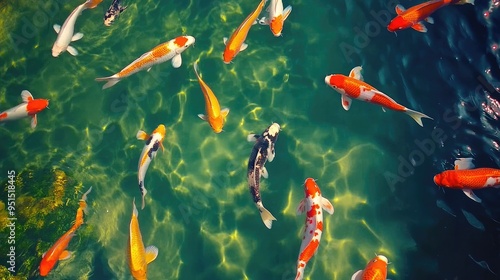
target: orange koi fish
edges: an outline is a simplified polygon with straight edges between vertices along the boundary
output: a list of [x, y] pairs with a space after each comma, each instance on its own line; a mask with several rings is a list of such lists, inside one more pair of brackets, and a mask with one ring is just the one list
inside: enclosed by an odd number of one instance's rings
[[264, 25], [269, 25], [271, 31], [275, 37], [281, 36], [284, 22], [292, 11], [292, 7], [290, 5], [283, 9], [283, 4], [281, 0], [271, 0], [271, 1], [266, 11], [268, 12], [268, 17], [263, 17], [259, 20], [259, 24]]
[[212, 90], [208, 86], [201, 78], [199, 74], [199, 69], [196, 61], [194, 64], [194, 70], [203, 93], [205, 100], [205, 107], [206, 115], [201, 114], [197, 115], [203, 120], [208, 122], [215, 133], [218, 133], [222, 132], [225, 120], [229, 112], [228, 108], [221, 109], [218, 101]]
[[359, 66], [352, 69], [348, 77], [338, 74], [329, 75], [325, 77], [325, 83], [341, 94], [341, 99], [342, 105], [345, 110], [349, 110], [351, 105], [352, 99], [356, 99], [379, 105], [385, 108], [406, 113], [411, 117], [421, 126], [423, 126], [421, 118], [427, 118], [432, 119], [432, 118], [424, 114], [407, 108], [399, 104], [391, 98], [363, 81], [363, 78], [361, 74], [362, 67]]
[[172, 66], [175, 68], [179, 68], [182, 64], [182, 60], [181, 53], [187, 49], [187, 48], [195, 43], [195, 38], [191, 36], [180, 36], [157, 46], [134, 61], [119, 72], [112, 76], [101, 78], [96, 78], [95, 81], [104, 81], [108, 82], [103, 87], [103, 89], [109, 88], [117, 83], [122, 79], [140, 71], [147, 69], [148, 72], [152, 66], [165, 62], [172, 59]]
[[226, 46], [223, 55], [223, 61], [227, 64], [231, 62], [236, 56], [239, 52], [244, 50], [249, 46], [244, 42], [252, 25], [255, 23], [257, 18], [261, 12], [267, 0], [262, 0], [255, 10], [249, 15], [233, 33], [229, 40], [225, 36], [223, 39], [224, 43]]
[[396, 11], [397, 15], [389, 24], [387, 28], [391, 32], [405, 29], [410, 27], [417, 31], [422, 32], [427, 32], [427, 28], [425, 26], [422, 21], [424, 20], [432, 24], [434, 23], [433, 19], [429, 16], [437, 10], [445, 6], [452, 4], [456, 4], [460, 5], [465, 4], [474, 4], [474, 0], [432, 0], [412, 7], [407, 10], [401, 5], [396, 5]]
[[75, 234], [75, 232], [83, 223], [83, 211], [85, 211], [87, 206], [86, 203], [87, 194], [91, 191], [92, 187], [90, 187], [88, 191], [83, 195], [80, 201], [80, 206], [77, 211], [76, 219], [75, 223], [66, 233], [61, 236], [49, 250], [42, 255], [42, 259], [39, 267], [39, 271], [41, 276], [47, 276], [57, 263], [58, 261], [63, 260], [69, 259], [71, 257], [72, 253], [66, 250], [72, 238]]
[[31, 128], [35, 128], [37, 124], [37, 114], [47, 108], [50, 102], [46, 99], [34, 99], [30, 92], [27, 90], [23, 90], [21, 94], [22, 99], [23, 103], [20, 104], [1, 113], [0, 114], [0, 122], [6, 121], [15, 120], [25, 117], [31, 117]]
[[130, 224], [128, 244], [128, 262], [131, 273], [135, 280], [147, 280], [147, 265], [156, 259], [158, 252], [158, 248], [154, 246], [149, 246], [145, 249], [143, 242], [138, 220], [138, 213], [137, 209], [135, 205], [135, 197], [133, 203], [133, 211]]
[[481, 203], [482, 200], [474, 194], [472, 190], [475, 190], [490, 187], [500, 188], [500, 169], [488, 168], [474, 168], [474, 164], [472, 162], [472, 158], [458, 158], [455, 162], [455, 170], [447, 170], [434, 176], [434, 181], [436, 185], [454, 189], [461, 189], [468, 197], [477, 202]]
[[308, 262], [315, 254], [319, 246], [323, 229], [323, 219], [322, 208], [330, 214], [334, 214], [334, 208], [330, 201], [322, 196], [319, 187], [313, 178], [307, 178], [304, 184], [305, 198], [301, 200], [297, 210], [297, 215], [306, 212], [306, 216], [304, 234], [297, 263], [297, 271], [295, 280], [303, 279], [305, 268]]
[[360, 270], [352, 275], [351, 280], [386, 280], [387, 274], [387, 269], [388, 259], [382, 255], [378, 255], [372, 259], [366, 266], [364, 270]]

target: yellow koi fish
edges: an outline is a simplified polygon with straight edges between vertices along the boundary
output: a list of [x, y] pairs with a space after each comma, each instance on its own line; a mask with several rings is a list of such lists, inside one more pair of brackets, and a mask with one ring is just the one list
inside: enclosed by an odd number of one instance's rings
[[223, 40], [226, 46], [223, 55], [223, 60], [226, 64], [230, 63], [239, 52], [244, 50], [249, 46], [244, 42], [252, 25], [255, 23], [257, 18], [261, 12], [267, 0], [262, 0], [256, 9], [256, 10], [251, 13], [233, 33], [229, 40], [225, 36]]
[[225, 119], [229, 112], [228, 108], [221, 109], [218, 101], [212, 90], [209, 87], [202, 79], [199, 74], [199, 69], [196, 61], [194, 64], [194, 70], [203, 93], [205, 100], [205, 107], [206, 115], [201, 114], [197, 115], [203, 120], [208, 122], [215, 133], [220, 133], [223, 129]]
[[133, 211], [130, 224], [128, 246], [128, 262], [131, 273], [135, 280], [147, 280], [147, 265], [156, 259], [158, 252], [158, 248], [154, 246], [149, 246], [145, 249], [143, 242], [142, 237], [139, 226], [138, 217], [138, 213], [137, 209], [135, 205], [135, 199], [134, 197], [133, 206]]

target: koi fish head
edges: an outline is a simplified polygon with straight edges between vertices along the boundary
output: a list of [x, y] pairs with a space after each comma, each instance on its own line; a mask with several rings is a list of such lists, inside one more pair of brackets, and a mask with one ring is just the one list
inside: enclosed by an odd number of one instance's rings
[[449, 172], [449, 171], [445, 171], [441, 173], [434, 176], [434, 183], [439, 186], [452, 186], [454, 181], [453, 178], [452, 173]]
[[55, 44], [54, 45], [52, 49], [52, 56], [54, 57], [58, 57], [64, 50], [64, 49]]
[[382, 255], [377, 255], [376, 257], [371, 260], [371, 264], [372, 263], [379, 261], [385, 262], [386, 266], [387, 265], [389, 261], [388, 262], [388, 258]]
[[211, 127], [215, 133], [221, 133], [223, 131], [223, 127], [225, 122], [224, 118], [221, 117], [221, 118], [214, 119], [210, 121], [209, 122], [209, 123]]
[[33, 115], [38, 113], [42, 111], [49, 106], [49, 101], [46, 99], [35, 99], [28, 102], [27, 109], [29, 115]]
[[310, 197], [312, 198], [316, 196], [316, 194], [321, 194], [320, 190], [314, 179], [310, 178], [307, 178], [304, 184], [304, 189], [306, 197]]
[[333, 74], [325, 77], [325, 83], [334, 89], [341, 93], [342, 93], [346, 92], [343, 90], [345, 82], [345, 75]]
[[233, 59], [236, 55], [236, 53], [235, 51], [230, 49], [226, 49], [223, 54], [223, 61], [225, 64], [229, 64]]
[[161, 140], [163, 140], [166, 134], [166, 127], [162, 124], [160, 124], [153, 132], [153, 134], [157, 134], [161, 135]]
[[174, 41], [175, 46], [181, 51], [177, 51], [177, 53], [180, 53], [195, 43], [195, 38], [192, 36], [180, 36], [174, 39]]
[[397, 16], [389, 23], [388, 28], [387, 26], [388, 31], [393, 32], [404, 29], [408, 28], [413, 24], [402, 17], [401, 16]]
[[57, 261], [55, 260], [47, 260], [44, 258], [43, 257], [39, 267], [39, 271], [40, 275], [44, 277], [47, 276], [55, 265]]
[[275, 37], [281, 36], [281, 34], [283, 27], [283, 15], [278, 15], [280, 16], [275, 17], [270, 21], [269, 25], [272, 32]]

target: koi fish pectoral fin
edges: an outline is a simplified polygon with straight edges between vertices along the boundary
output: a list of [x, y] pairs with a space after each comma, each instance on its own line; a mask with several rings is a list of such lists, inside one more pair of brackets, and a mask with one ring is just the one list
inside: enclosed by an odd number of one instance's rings
[[223, 37], [223, 41], [224, 45], [227, 45], [228, 38], [227, 37]]
[[242, 44], [240, 48], [240, 51], [245, 51], [243, 50], [247, 49], [248, 45], [249, 44], [243, 43]]
[[476, 202], [481, 203], [482, 201], [481, 199], [474, 194], [472, 190], [468, 189], [463, 189], [464, 194], [468, 196], [468, 197]]
[[69, 45], [67, 46], [67, 50], [71, 55], [76, 56], [78, 55], [78, 51], [73, 47]]
[[180, 54], [175, 55], [172, 59], [172, 66], [175, 68], [179, 68], [182, 64], [182, 58]]
[[333, 214], [334, 212], [334, 208], [331, 202], [327, 199], [323, 197], [321, 199], [321, 204], [322, 208], [330, 214]]
[[147, 264], [151, 263], [153, 261], [157, 258], [158, 253], [158, 249], [156, 246], [150, 245], [152, 246], [148, 246], [145, 250], [145, 259]]
[[136, 135], [136, 138], [139, 140], [146, 140], [150, 137], [145, 131], [141, 130], [139, 130]]
[[353, 274], [351, 278], [351, 280], [362, 280], [362, 276], [363, 270], [359, 270]]
[[268, 25], [269, 23], [269, 19], [265, 17], [262, 17], [262, 18], [258, 20], [258, 23], [261, 25]]
[[54, 23], [53, 28], [57, 34], [60, 32], [61, 26], [57, 24], [55, 24]]
[[269, 176], [267, 169], [264, 167], [262, 167], [260, 175], [265, 178], [267, 179]]
[[434, 19], [432, 17], [428, 17], [424, 20], [427, 22], [431, 24], [434, 24]]
[[299, 215], [303, 214], [305, 211], [306, 203], [307, 199], [305, 198], [303, 198], [300, 202], [296, 210], [296, 214]]
[[455, 170], [462, 170], [471, 169], [475, 167], [473, 163], [472, 164], [473, 159], [471, 158], [457, 158], [454, 163], [455, 165]]
[[363, 78], [361, 74], [362, 68], [361, 66], [356, 66], [358, 67], [354, 67], [350, 72], [349, 77], [362, 81], [363, 81]]
[[72, 43], [74, 41], [76, 41], [80, 39], [84, 36], [84, 34], [79, 32], [79, 33], [74, 34], [71, 39]]
[[206, 121], [207, 121], [207, 116], [206, 116], [203, 114], [198, 114], [198, 117], [203, 120]]
[[36, 114], [32, 116], [31, 121], [31, 128], [34, 129], [37, 125], [37, 116]]
[[402, 14], [405, 10], [406, 12], [406, 10], [402, 5], [398, 4], [395, 8], [395, 10], [397, 14], [398, 15]]
[[261, 135], [253, 134], [249, 134], [247, 137], [247, 141], [250, 142], [256, 142], [260, 136]]
[[343, 108], [347, 111], [349, 110], [351, 106], [352, 100], [351, 98], [344, 94], [341, 94], [341, 101]]
[[291, 7], [290, 5], [286, 7], [283, 11], [283, 21], [285, 21], [291, 12], [292, 10], [292, 5]]
[[415, 24], [410, 27], [417, 31], [425, 33], [426, 31], [427, 33], [427, 28], [425, 26], [422, 22], [419, 22]]
[[221, 110], [221, 114], [223, 118], [226, 118], [229, 113], [230, 109], [229, 108], [225, 108]]
[[28, 90], [24, 90], [21, 92], [21, 96], [24, 103], [26, 103], [34, 99], [31, 93]]
[[66, 250], [62, 252], [59, 257], [59, 260], [65, 260], [69, 259], [72, 255], [73, 254], [69, 251]]

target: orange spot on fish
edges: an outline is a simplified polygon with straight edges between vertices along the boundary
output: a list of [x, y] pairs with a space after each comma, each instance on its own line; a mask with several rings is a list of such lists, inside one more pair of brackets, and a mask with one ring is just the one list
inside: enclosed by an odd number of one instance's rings
[[184, 47], [188, 40], [187, 38], [183, 36], [181, 36], [177, 37], [174, 41], [174, 44], [179, 47]]
[[7, 117], [7, 113], [3, 112], [5, 113], [0, 114], [0, 120], [3, 119], [5, 119]]

